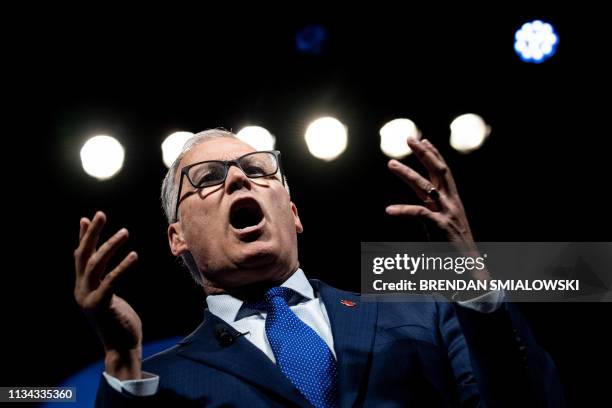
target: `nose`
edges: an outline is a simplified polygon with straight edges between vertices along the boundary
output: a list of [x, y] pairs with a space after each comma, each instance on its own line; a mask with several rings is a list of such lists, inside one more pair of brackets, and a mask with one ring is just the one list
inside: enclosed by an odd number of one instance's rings
[[250, 190], [251, 188], [251, 181], [239, 167], [235, 164], [231, 164], [228, 170], [225, 182], [225, 189], [227, 194], [234, 192], [243, 188]]

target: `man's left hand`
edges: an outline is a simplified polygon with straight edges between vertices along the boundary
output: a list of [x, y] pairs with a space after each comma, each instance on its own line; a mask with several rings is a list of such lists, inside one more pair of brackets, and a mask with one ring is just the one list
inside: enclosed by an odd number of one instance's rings
[[[453, 176], [444, 159], [435, 146], [425, 139], [421, 140], [408, 139], [407, 143], [416, 156], [429, 172], [429, 179], [425, 178], [412, 168], [395, 160], [390, 160], [388, 164], [389, 169], [409, 185], [423, 202], [422, 205], [398, 204], [387, 206], [386, 211], [389, 215], [415, 218], [423, 220], [428, 228], [428, 232], [439, 241], [451, 242], [463, 255], [478, 256], [478, 249], [474, 241], [463, 205], [459, 196]], [[491, 278], [487, 269], [474, 271], [470, 276], [475, 279], [484, 280]]]
[[448, 242], [459, 244], [463, 247], [474, 248], [474, 241], [462, 202], [459, 196], [453, 176], [444, 159], [435, 146], [425, 139], [421, 140], [408, 139], [408, 145], [428, 171], [430, 178], [425, 178], [412, 168], [395, 160], [390, 160], [388, 164], [390, 170], [411, 187], [422, 201], [422, 205], [398, 204], [387, 206], [386, 211], [389, 215], [416, 218], [423, 220], [434, 231], [429, 231], [432, 235]]

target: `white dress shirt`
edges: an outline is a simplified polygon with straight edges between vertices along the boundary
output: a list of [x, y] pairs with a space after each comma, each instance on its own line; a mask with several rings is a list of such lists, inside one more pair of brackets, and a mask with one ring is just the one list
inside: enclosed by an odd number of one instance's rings
[[[262, 351], [275, 363], [275, 358], [265, 332], [265, 320], [267, 315], [267, 311], [254, 311], [244, 316], [244, 312], [239, 315], [244, 302], [227, 294], [209, 295], [206, 300], [210, 312], [229, 324], [240, 333], [247, 333], [243, 336]], [[301, 295], [301, 300], [296, 304], [289, 306], [299, 319], [313, 329], [325, 342], [335, 356], [332, 333], [329, 318], [322, 300], [314, 291], [310, 283], [302, 270], [299, 269], [280, 286], [289, 288]]]

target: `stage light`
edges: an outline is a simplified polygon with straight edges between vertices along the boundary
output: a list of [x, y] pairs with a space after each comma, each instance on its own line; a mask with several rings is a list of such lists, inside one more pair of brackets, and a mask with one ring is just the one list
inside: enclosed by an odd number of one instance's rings
[[317, 25], [311, 25], [303, 28], [296, 33], [296, 47], [298, 51], [305, 54], [318, 55], [322, 53], [325, 43], [327, 37], [327, 33], [324, 27]]
[[450, 141], [451, 146], [458, 151], [464, 153], [468, 153], [479, 148], [483, 143], [490, 133], [491, 129], [480, 116], [473, 114], [463, 114], [454, 119], [450, 125], [451, 132]]
[[521, 59], [526, 62], [536, 63], [540, 63], [551, 57], [555, 53], [558, 42], [558, 38], [552, 26], [548, 23], [538, 20], [526, 23], [515, 33], [515, 50]]
[[311, 154], [316, 157], [323, 160], [330, 161], [336, 158], [346, 149], [347, 143], [347, 128], [338, 120], [332, 117], [323, 117], [312, 122], [308, 127], [305, 134], [305, 140], [308, 148]]
[[381, 139], [380, 143], [380, 147], [383, 153], [389, 157], [397, 159], [400, 159], [408, 155], [412, 152], [407, 143], [407, 138], [420, 139], [420, 132], [413, 121], [405, 118], [399, 118], [386, 123], [379, 131]]
[[247, 126], [240, 130], [236, 135], [239, 139], [248, 144], [257, 150], [273, 150], [275, 146], [275, 137], [266, 129], [262, 127], [256, 126]]
[[125, 155], [124, 149], [120, 143], [113, 137], [105, 135], [99, 135], [89, 139], [82, 147], [80, 153], [81, 160], [84, 171], [89, 175], [100, 180], [105, 180], [110, 178], [119, 172], [122, 167]]
[[161, 146], [162, 151], [162, 155], [163, 161], [166, 167], [170, 168], [173, 163], [179, 155], [186, 141], [194, 135], [193, 133], [184, 131], [179, 131], [171, 134], [165, 139]]

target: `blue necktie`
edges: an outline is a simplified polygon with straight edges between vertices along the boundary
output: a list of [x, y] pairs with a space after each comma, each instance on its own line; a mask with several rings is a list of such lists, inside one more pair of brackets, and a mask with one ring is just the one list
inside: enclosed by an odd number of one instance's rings
[[267, 311], [265, 325], [267, 337], [279, 367], [284, 374], [303, 395], [317, 408], [322, 407], [328, 408], [337, 406], [338, 397], [337, 393], [338, 373], [335, 358], [327, 345], [315, 331], [299, 319], [288, 306], [287, 301], [296, 293], [287, 287], [273, 287], [266, 292], [264, 306]]

